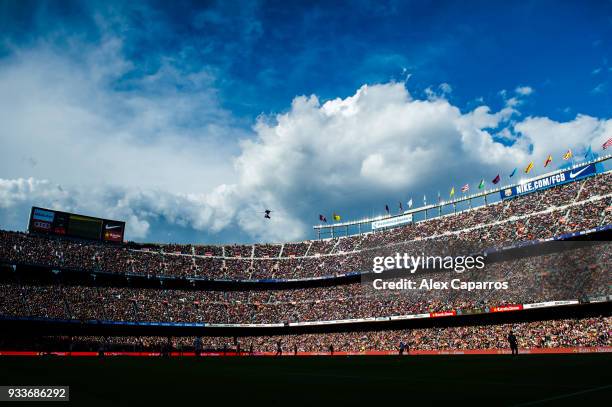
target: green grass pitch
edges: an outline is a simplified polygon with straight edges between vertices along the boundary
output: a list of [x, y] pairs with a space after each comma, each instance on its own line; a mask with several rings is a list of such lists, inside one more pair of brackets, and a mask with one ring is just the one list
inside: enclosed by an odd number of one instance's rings
[[316, 357], [234, 357], [179, 358], [115, 357], [96, 358], [88, 357], [0, 357], [0, 385], [71, 385], [71, 405], [96, 406], [135, 405], [166, 406], [215, 406], [219, 405], [236, 406], [274, 405], [343, 406], [370, 405], [374, 407], [403, 405], [433, 405], [544, 406], [577, 405], [585, 406], [612, 405], [612, 354], [571, 354], [567, 355], [526, 355], [416, 356], [392, 357], [388, 356]]

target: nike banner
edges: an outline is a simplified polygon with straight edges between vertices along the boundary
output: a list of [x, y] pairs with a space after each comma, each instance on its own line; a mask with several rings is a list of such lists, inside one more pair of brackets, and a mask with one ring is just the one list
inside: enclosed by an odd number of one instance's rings
[[596, 169], [595, 164], [589, 164], [587, 165], [581, 166], [552, 175], [533, 180], [511, 187], [505, 188], [500, 191], [501, 199], [506, 199], [525, 194], [548, 188], [573, 181], [596, 174]]
[[104, 241], [117, 242], [122, 242], [124, 237], [124, 233], [125, 223], [123, 222], [113, 221], [109, 220], [105, 220], [103, 226], [102, 237]]

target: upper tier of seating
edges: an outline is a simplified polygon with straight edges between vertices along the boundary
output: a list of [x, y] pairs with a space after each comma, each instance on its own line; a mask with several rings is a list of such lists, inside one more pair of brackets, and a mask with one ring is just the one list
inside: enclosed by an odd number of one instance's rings
[[172, 276], [185, 278], [278, 279], [310, 278], [371, 269], [372, 253], [388, 249], [416, 252], [429, 251], [433, 245], [446, 245], [449, 241], [464, 242], [474, 249], [494, 248], [528, 240], [542, 239], [601, 226], [612, 224], [612, 172], [585, 179], [488, 205], [392, 229], [339, 238], [283, 244], [229, 245], [222, 246], [204, 245], [135, 245], [131, 244], [114, 246], [13, 232], [0, 231], [0, 263], [41, 265], [48, 267], [135, 274]]

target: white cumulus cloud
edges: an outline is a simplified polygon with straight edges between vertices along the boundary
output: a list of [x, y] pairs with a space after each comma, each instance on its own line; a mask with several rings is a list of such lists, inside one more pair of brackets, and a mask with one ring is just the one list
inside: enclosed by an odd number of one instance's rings
[[[49, 49], [20, 51], [0, 63], [0, 228], [24, 229], [30, 205], [36, 205], [124, 220], [128, 223], [128, 238], [144, 240], [161, 234], [154, 228], [177, 227], [226, 236], [245, 236], [251, 240], [285, 241], [312, 237], [311, 224], [317, 221], [319, 212], [329, 215], [333, 210], [356, 217], [380, 211], [385, 204], [442, 190], [487, 178], [532, 160], [543, 160], [549, 152], [558, 157], [567, 147], [579, 150], [590, 143], [595, 147], [611, 136], [612, 121], [583, 115], [564, 123], [541, 117], [520, 118], [518, 97], [528, 94], [522, 91], [497, 112], [484, 104], [464, 113], [445, 98], [452, 88], [442, 85], [425, 100], [414, 98], [402, 83], [364, 85], [351, 96], [321, 102], [317, 96], [296, 96], [285, 112], [258, 118], [249, 132], [235, 125], [235, 119], [218, 104], [213, 75], [205, 70], [187, 73], [168, 61], [127, 89], [117, 89], [114, 82], [134, 68], [122, 57], [120, 41], [108, 37], [100, 47], [82, 50], [83, 60], [75, 61]], [[262, 210], [273, 209], [272, 220], [263, 219]]]
[[528, 86], [520, 86], [515, 89], [515, 91], [516, 93], [522, 96], [527, 96], [533, 93], [534, 91], [532, 87]]

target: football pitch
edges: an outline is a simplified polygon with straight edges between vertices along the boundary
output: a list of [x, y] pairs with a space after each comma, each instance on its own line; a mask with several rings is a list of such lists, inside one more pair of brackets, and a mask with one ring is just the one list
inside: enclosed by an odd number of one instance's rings
[[264, 357], [182, 357], [162, 358], [140, 357], [0, 357], [0, 385], [70, 385], [70, 403], [51, 403], [61, 405], [105, 406], [126, 405], [174, 406], [185, 405], [238, 405], [243, 406], [266, 405], [352, 406], [359, 405], [382, 406], [378, 403], [438, 405], [539, 406], [580, 405], [588, 406], [612, 405], [612, 354], [531, 355], [409, 356]]

